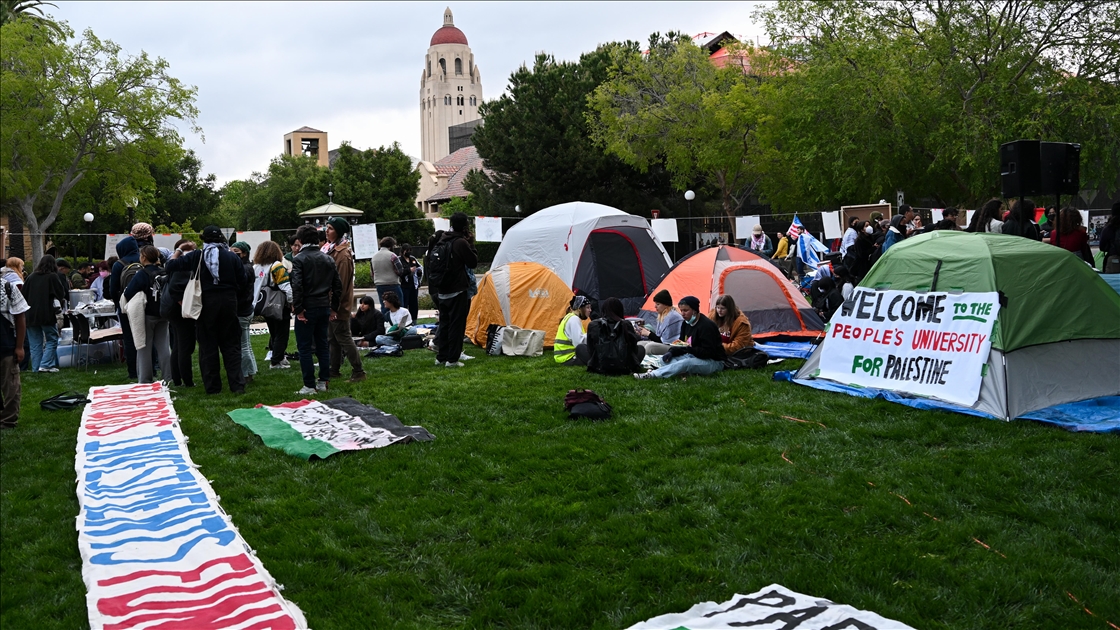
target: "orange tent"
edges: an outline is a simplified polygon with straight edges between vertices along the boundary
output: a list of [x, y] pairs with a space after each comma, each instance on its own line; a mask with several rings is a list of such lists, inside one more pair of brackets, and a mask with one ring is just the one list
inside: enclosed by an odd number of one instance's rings
[[699, 298], [701, 313], [710, 314], [718, 295], [730, 294], [751, 323], [753, 337], [760, 339], [787, 337], [802, 338], [814, 338], [822, 335], [824, 323], [795, 286], [770, 261], [755, 254], [732, 246], [720, 245], [699, 250], [680, 260], [652, 292], [643, 306], [644, 310], [654, 311], [652, 296], [663, 289], [668, 291], [675, 301], [689, 294]]
[[526, 329], [543, 330], [545, 334], [544, 346], [552, 347], [560, 320], [566, 313], [573, 294], [569, 286], [554, 273], [542, 265], [530, 262], [510, 262], [492, 269], [478, 281], [478, 292], [472, 300], [467, 322], [466, 335], [475, 344], [482, 347], [486, 345], [489, 324], [514, 325]]

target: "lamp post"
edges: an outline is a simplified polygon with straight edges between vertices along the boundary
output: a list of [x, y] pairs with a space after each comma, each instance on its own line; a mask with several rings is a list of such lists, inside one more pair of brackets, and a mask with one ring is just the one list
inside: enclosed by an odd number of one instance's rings
[[93, 257], [92, 234], [92, 223], [94, 219], [94, 214], [87, 212], [83, 215], [83, 219], [87, 224], [87, 247], [88, 261], [93, 265], [92, 257]]
[[692, 235], [691, 212], [691, 203], [695, 198], [695, 193], [691, 190], [685, 191], [684, 197], [688, 203], [688, 231], [689, 252], [693, 251], [695, 248]]
[[520, 205], [515, 205], [515, 212], [519, 214], [521, 213], [521, 209]]

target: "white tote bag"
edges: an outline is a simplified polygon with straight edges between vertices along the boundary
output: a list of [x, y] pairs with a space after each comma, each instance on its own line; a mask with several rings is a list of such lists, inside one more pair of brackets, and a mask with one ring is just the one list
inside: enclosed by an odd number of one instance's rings
[[519, 328], [513, 325], [504, 327], [501, 341], [503, 354], [507, 356], [541, 356], [543, 352], [544, 331]]
[[196, 320], [200, 317], [202, 308], [201, 289], [201, 284], [199, 276], [204, 255], [201, 251], [198, 266], [186, 284], [183, 297], [181, 314], [183, 318]]

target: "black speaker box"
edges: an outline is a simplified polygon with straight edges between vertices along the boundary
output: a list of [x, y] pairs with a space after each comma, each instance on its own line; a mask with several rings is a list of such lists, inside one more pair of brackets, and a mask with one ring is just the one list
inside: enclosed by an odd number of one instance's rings
[[1079, 178], [1080, 144], [1049, 142], [1041, 142], [1040, 194], [1067, 195], [1075, 195], [1079, 193], [1080, 185]]
[[1000, 167], [1002, 195], [1005, 199], [1040, 194], [1041, 170], [1041, 142], [1037, 140], [1018, 140], [1000, 145]]

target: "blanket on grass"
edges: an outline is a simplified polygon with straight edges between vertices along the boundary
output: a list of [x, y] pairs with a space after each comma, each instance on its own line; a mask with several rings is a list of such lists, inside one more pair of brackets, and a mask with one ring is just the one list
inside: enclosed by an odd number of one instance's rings
[[281, 587], [268, 573], [218, 503], [218, 497], [189, 456], [176, 413], [166, 388], [159, 383], [91, 388], [78, 432], [76, 465], [79, 512], [76, 522], [90, 626], [93, 630], [135, 628], [250, 628], [303, 629], [308, 626], [299, 607], [280, 596]]
[[741, 628], [748, 627], [769, 630], [796, 628], [800, 630], [850, 629], [867, 630], [914, 630], [909, 626], [883, 617], [877, 614], [826, 600], [797, 593], [777, 584], [772, 584], [750, 595], [736, 595], [729, 601], [722, 603], [708, 602], [697, 604], [684, 613], [673, 613], [659, 616], [632, 626], [628, 630], [705, 630]]
[[324, 458], [341, 451], [370, 449], [414, 441], [430, 441], [435, 437], [422, 427], [405, 425], [394, 416], [350, 398], [338, 398], [325, 401], [304, 400], [272, 406], [259, 405], [255, 408], [233, 410], [228, 413], [231, 419], [260, 436], [266, 445], [307, 460], [313, 457]]

